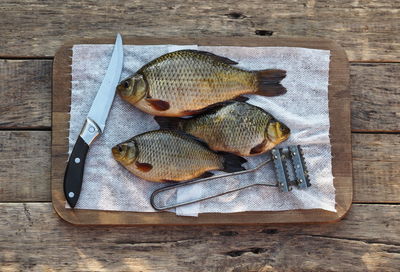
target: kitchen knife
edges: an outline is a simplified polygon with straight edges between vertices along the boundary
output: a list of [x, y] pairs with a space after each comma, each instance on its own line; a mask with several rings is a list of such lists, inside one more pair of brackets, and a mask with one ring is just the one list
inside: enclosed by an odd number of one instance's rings
[[68, 161], [64, 178], [64, 194], [69, 205], [74, 208], [79, 198], [81, 190], [83, 178], [84, 168], [87, 153], [90, 145], [99, 134], [103, 133], [108, 115], [114, 98], [116, 87], [119, 81], [123, 65], [123, 48], [121, 35], [118, 33], [116, 40], [109, 65], [103, 80], [94, 100], [87, 116], [86, 121], [75, 144]]

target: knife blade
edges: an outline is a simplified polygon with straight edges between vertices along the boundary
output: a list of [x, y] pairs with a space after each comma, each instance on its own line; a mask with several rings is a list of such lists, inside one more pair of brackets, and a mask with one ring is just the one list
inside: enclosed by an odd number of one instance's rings
[[65, 197], [69, 205], [74, 208], [79, 198], [83, 180], [84, 167], [87, 153], [90, 145], [98, 135], [104, 132], [106, 121], [110, 111], [115, 94], [116, 87], [119, 82], [122, 71], [123, 63], [123, 48], [121, 35], [118, 33], [109, 65], [100, 87], [91, 106], [84, 125], [76, 142], [69, 158], [66, 169], [64, 179], [64, 191]]

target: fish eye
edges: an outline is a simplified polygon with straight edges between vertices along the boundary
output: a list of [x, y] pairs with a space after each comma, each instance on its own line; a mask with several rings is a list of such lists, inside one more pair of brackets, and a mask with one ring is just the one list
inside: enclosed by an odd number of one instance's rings
[[124, 81], [123, 84], [124, 88], [128, 88], [130, 85], [128, 80]]
[[123, 151], [121, 150], [123, 150], [121, 145], [118, 145], [118, 151], [121, 152]]

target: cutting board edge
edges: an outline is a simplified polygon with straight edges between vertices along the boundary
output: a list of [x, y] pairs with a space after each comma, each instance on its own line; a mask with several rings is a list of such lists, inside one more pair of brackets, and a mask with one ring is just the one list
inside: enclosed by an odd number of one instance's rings
[[[61, 46], [55, 56], [53, 66], [53, 110], [52, 120], [53, 124], [52, 139], [52, 203], [57, 214], [67, 222], [77, 225], [216, 225], [224, 224], [239, 225], [301, 223], [317, 223], [336, 222], [343, 218], [350, 209], [352, 201], [352, 172], [350, 116], [350, 94], [348, 90], [349, 76], [349, 63], [344, 49], [334, 41], [318, 38], [246, 38], [242, 37], [238, 38], [222, 37], [205, 39], [191, 38], [162, 38], [125, 36], [123, 44], [188, 44], [211, 45], [260, 46], [284, 46], [331, 50], [330, 76], [329, 87], [330, 115], [332, 98], [339, 98], [340, 102], [334, 102], [336, 106], [344, 108], [340, 117], [344, 125], [341, 130], [344, 143], [339, 146], [335, 153], [333, 140], [332, 153], [342, 155], [341, 150], [347, 150], [344, 162], [349, 164], [343, 174], [341, 170], [335, 177], [335, 187], [337, 192], [343, 192], [345, 196], [337, 197], [336, 213], [318, 209], [310, 210], [298, 210], [271, 212], [272, 211], [254, 212], [228, 213], [227, 214], [215, 213], [202, 214], [197, 218], [177, 216], [171, 213], [150, 213], [78, 210], [65, 209], [65, 197], [62, 192], [62, 174], [66, 164], [68, 140], [59, 138], [61, 133], [68, 136], [68, 125], [71, 84], [71, 49], [74, 44], [113, 44], [115, 38], [93, 39], [82, 39], [70, 41]], [[335, 127], [331, 125], [331, 138], [337, 137]], [[335, 96], [331, 95], [334, 88]], [[65, 96], [66, 90], [70, 93]], [[332, 81], [338, 84], [332, 85]]]

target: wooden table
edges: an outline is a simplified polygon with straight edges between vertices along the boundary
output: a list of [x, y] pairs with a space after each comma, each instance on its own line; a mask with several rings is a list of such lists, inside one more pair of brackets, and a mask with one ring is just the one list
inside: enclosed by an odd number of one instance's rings
[[[239, 2], [231, 0], [217, 1], [167, 1], [162, 3], [154, 0], [122, 1], [81, 1], [69, 4], [61, 0], [28, 0], [18, 4], [14, 1], [3, 0], [0, 5], [0, 204], [0, 271], [70, 271], [74, 270], [191, 271], [366, 271], [398, 271], [400, 264], [400, 89], [400, 60], [399, 1], [386, 0], [358, 1], [282, 1], [278, 4], [273, 1], [252, 0]], [[156, 227], [75, 227], [59, 219], [52, 209], [50, 191], [51, 98], [52, 61], [55, 51], [64, 41], [76, 38], [111, 36], [118, 31], [125, 35], [150, 36], [255, 36], [314, 36], [334, 39], [345, 48], [351, 63], [352, 122], [354, 194], [353, 207], [345, 219], [334, 224], [300, 225]]]

